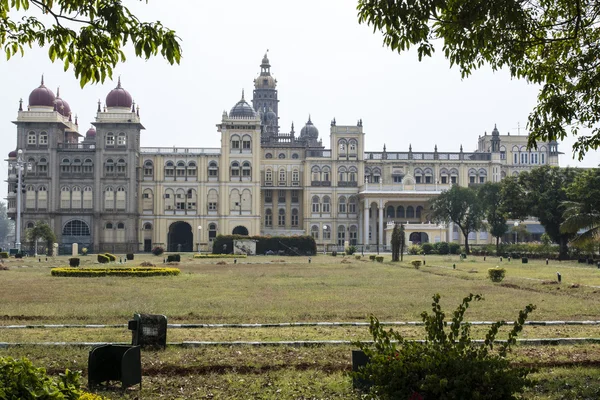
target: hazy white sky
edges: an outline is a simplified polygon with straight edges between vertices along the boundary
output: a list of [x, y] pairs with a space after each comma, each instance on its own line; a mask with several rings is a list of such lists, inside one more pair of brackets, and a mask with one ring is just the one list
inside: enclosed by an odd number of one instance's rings
[[[325, 144], [329, 148], [329, 123], [335, 116], [338, 125], [354, 124], [362, 117], [368, 150], [381, 151], [385, 142], [388, 151], [407, 151], [410, 143], [414, 151], [432, 151], [436, 143], [440, 151], [458, 151], [461, 143], [466, 151], [476, 150], [478, 135], [491, 131], [496, 123], [501, 133], [524, 134], [528, 115], [535, 103], [537, 88], [522, 81], [511, 80], [507, 72], [494, 73], [487, 69], [478, 71], [470, 78], [461, 81], [459, 70], [451, 68], [441, 54], [419, 63], [415, 53], [397, 54], [382, 46], [381, 37], [365, 25], [357, 24], [356, 1], [340, 0], [260, 0], [250, 1], [236, 0], [208, 1], [178, 0], [164, 1], [150, 0], [149, 4], [137, 1], [126, 1], [142, 20], [158, 20], [175, 30], [182, 39], [183, 57], [181, 65], [172, 67], [160, 57], [145, 61], [134, 58], [132, 51], [128, 51], [128, 61], [116, 68], [113, 81], [81, 89], [71, 70], [64, 72], [60, 61], [52, 65], [47, 56], [47, 49], [32, 48], [24, 56], [1, 62], [2, 92], [0, 99], [0, 127], [3, 138], [0, 149], [4, 159], [16, 145], [16, 128], [11, 122], [16, 119], [19, 99], [23, 98], [25, 107], [30, 92], [39, 85], [41, 73], [45, 76], [45, 84], [54, 91], [60, 85], [60, 93], [79, 117], [80, 132], [84, 134], [94, 119], [98, 98], [103, 102], [107, 93], [116, 86], [117, 75], [139, 105], [142, 122], [147, 129], [142, 134], [142, 147], [219, 147], [220, 141], [215, 125], [220, 121], [223, 110], [229, 110], [240, 98], [243, 88], [249, 101], [263, 54], [268, 48], [272, 74], [278, 79], [280, 130], [287, 133], [292, 120], [298, 133], [310, 114]], [[572, 159], [571, 147], [573, 139], [561, 144], [561, 165], [596, 167], [600, 162], [600, 155], [593, 151], [581, 163]], [[6, 179], [7, 163], [0, 163], [0, 178]], [[7, 189], [4, 183], [0, 187], [0, 198], [5, 198]]]

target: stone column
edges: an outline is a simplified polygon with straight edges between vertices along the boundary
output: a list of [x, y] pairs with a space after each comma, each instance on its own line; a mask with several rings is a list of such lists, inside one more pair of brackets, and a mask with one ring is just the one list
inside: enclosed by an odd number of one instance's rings
[[379, 244], [380, 246], [384, 245], [383, 230], [383, 214], [384, 216], [383, 209], [383, 200], [380, 200], [378, 209], [379, 211]]
[[364, 242], [363, 240], [364, 245], [368, 246], [369, 244], [369, 200], [365, 198], [364, 203], [364, 226], [363, 230], [364, 234]]

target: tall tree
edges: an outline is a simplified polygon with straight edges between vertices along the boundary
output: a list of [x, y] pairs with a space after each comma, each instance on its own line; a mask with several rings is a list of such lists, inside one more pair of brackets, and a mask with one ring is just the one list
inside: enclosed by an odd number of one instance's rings
[[[73, 67], [75, 77], [79, 79], [82, 87], [87, 83], [103, 82], [107, 77], [111, 78], [113, 69], [119, 62], [124, 62], [126, 58], [122, 48], [130, 42], [137, 57], [149, 58], [160, 54], [171, 64], [180, 62], [181, 54], [180, 40], [173, 30], [166, 28], [159, 22], [142, 22], [119, 0], [92, 1], [88, 0], [0, 0], [0, 45], [5, 51], [7, 59], [35, 45], [43, 46], [48, 45], [48, 54], [53, 63], [56, 59], [63, 61], [65, 72], [69, 67]], [[15, 19], [17, 14], [24, 14], [20, 20]]]
[[524, 201], [526, 193], [524, 187], [519, 182], [518, 177], [505, 177], [501, 182], [501, 193], [502, 201], [500, 207], [502, 212], [509, 218], [516, 220], [525, 220], [529, 215], [528, 205]]
[[589, 245], [593, 247], [598, 245], [600, 241], [600, 169], [589, 169], [577, 175], [572, 183], [567, 187], [567, 194], [571, 201], [567, 201], [563, 203], [565, 210], [563, 214], [564, 220], [560, 228], [561, 232], [576, 234], [572, 241], [573, 244], [581, 246]]
[[44, 221], [37, 221], [33, 227], [26, 230], [26, 239], [30, 242], [32, 246], [35, 246], [38, 240], [41, 239], [45, 241], [47, 246], [48, 250], [52, 249], [53, 244], [56, 239], [56, 237], [50, 226]]
[[395, 223], [392, 233], [391, 241], [392, 251], [392, 261], [395, 262], [399, 261], [400, 257], [399, 256], [400, 238], [399, 225]]
[[6, 243], [6, 239], [8, 235], [12, 232], [12, 221], [8, 219], [7, 212], [6, 203], [1, 201], [0, 202], [0, 244]]
[[461, 231], [464, 237], [465, 247], [465, 253], [470, 253], [468, 238], [469, 232], [474, 232], [480, 230], [483, 225], [484, 211], [475, 191], [470, 188], [461, 187], [457, 185], [453, 185], [451, 189], [444, 191], [436, 198], [431, 201], [432, 213], [432, 220], [436, 222], [442, 222], [446, 223], [451, 222], [455, 223]]
[[400, 224], [399, 237], [400, 241], [399, 245], [400, 261], [403, 261], [403, 256], [404, 250], [406, 246], [406, 242], [405, 229], [404, 224]]
[[502, 205], [503, 201], [502, 192], [502, 183], [488, 182], [478, 188], [478, 196], [481, 202], [487, 224], [491, 235], [496, 238], [496, 248], [497, 254], [500, 254], [500, 238], [505, 235], [508, 231], [506, 214], [503, 210]]
[[575, 177], [576, 171], [569, 168], [563, 168], [544, 166], [532, 170], [528, 172], [524, 172], [519, 175], [519, 184], [522, 186], [525, 193], [523, 200], [529, 211], [529, 215], [538, 219], [540, 223], [552, 240], [560, 245], [560, 258], [567, 258], [568, 254], [568, 240], [573, 237], [573, 233], [561, 232], [560, 227], [564, 220], [563, 214], [564, 210], [564, 203], [568, 198], [566, 189]]
[[[479, 0], [358, 0], [358, 22], [367, 24], [383, 34], [383, 43], [394, 51], [402, 52], [416, 45], [419, 60], [434, 53], [434, 44], [441, 44], [443, 53], [452, 66], [457, 65], [463, 77], [467, 77], [476, 69], [488, 64], [494, 71], [506, 67], [513, 78], [523, 78], [530, 82], [541, 86], [538, 96], [538, 103], [529, 116], [529, 146], [535, 146], [536, 142], [563, 139], [570, 134], [579, 137], [572, 150], [581, 159], [588, 150], [598, 148], [600, 144], [600, 101], [597, 95], [600, 90], [600, 45], [600, 0], [550, 0], [538, 1], [504, 0], [483, 1]], [[581, 132], [581, 128], [589, 129], [589, 133]]]

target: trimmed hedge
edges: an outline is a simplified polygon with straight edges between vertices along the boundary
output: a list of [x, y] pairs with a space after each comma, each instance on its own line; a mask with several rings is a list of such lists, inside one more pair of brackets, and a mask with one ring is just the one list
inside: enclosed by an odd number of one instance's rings
[[134, 254], [132, 253], [128, 253], [126, 256], [127, 260], [132, 261], [130, 260], [134, 260]]
[[382, 263], [384, 258], [383, 256], [377, 256], [376, 259], [377, 262]]
[[180, 270], [176, 268], [161, 268], [143, 267], [121, 268], [88, 268], [80, 269], [67, 267], [51, 268], [51, 276], [68, 277], [98, 277], [111, 276], [134, 277], [166, 276], [179, 275]]
[[98, 254], [97, 257], [97, 261], [102, 264], [105, 263], [109, 263], [110, 259], [106, 256], [103, 254]]
[[5, 259], [9, 258], [9, 253], [7, 252], [0, 252], [0, 258]]
[[111, 262], [117, 261], [116, 260], [116, 256], [110, 253], [104, 253], [105, 256], [108, 257]]
[[420, 265], [421, 267], [422, 261], [420, 260], [412, 260], [411, 263], [415, 269], [419, 269]]
[[376, 255], [369, 255], [369, 259], [372, 261], [375, 261], [376, 257]]
[[506, 271], [504, 268], [501, 268], [497, 266], [497, 267], [488, 269], [488, 275], [491, 281], [494, 282], [500, 282], [504, 279]]
[[178, 254], [167, 255], [167, 262], [180, 262], [181, 260], [181, 256]]
[[243, 254], [243, 255], [223, 254], [195, 254], [192, 258], [199, 259], [205, 259], [212, 258], [210, 259], [229, 258], [247, 258], [247, 255]]
[[281, 252], [291, 256], [298, 255], [315, 255], [317, 249], [315, 239], [311, 236], [260, 236], [224, 235], [218, 235], [213, 243], [213, 254], [229, 254], [233, 253], [233, 240], [256, 240], [256, 254], [264, 254], [268, 251], [272, 251], [276, 253]]
[[80, 259], [78, 258], [69, 258], [69, 263], [70, 267], [78, 267], [80, 264]]

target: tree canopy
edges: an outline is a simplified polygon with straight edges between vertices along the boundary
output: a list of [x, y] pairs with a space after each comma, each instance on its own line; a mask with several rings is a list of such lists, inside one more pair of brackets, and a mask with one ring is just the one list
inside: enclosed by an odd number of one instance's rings
[[546, 0], [542, 1], [500, 0], [489, 1], [471, 0], [359, 0], [357, 5], [359, 22], [368, 24], [382, 33], [384, 44], [399, 53], [416, 45], [419, 60], [434, 53], [436, 43], [440, 43], [445, 57], [459, 68], [463, 78], [486, 64], [494, 70], [508, 69], [512, 77], [525, 79], [529, 82], [541, 85], [537, 104], [528, 118], [529, 146], [534, 148], [537, 142], [563, 139], [569, 135], [579, 136], [573, 147], [573, 153], [582, 159], [586, 152], [600, 147], [600, 15], [600, 0]]
[[[37, 45], [41, 47], [47, 46], [49, 58], [53, 61], [59, 60], [63, 62], [65, 71], [72, 67], [82, 87], [87, 83], [103, 82], [107, 77], [112, 78], [113, 68], [120, 62], [124, 62], [126, 58], [123, 49], [128, 43], [132, 44], [136, 56], [147, 59], [160, 53], [170, 64], [179, 63], [181, 58], [180, 40], [173, 30], [166, 28], [159, 22], [142, 22], [119, 0], [0, 0], [0, 44], [5, 51], [7, 60], [19, 53], [24, 55], [25, 49]], [[16, 15], [23, 16], [17, 19]]]

